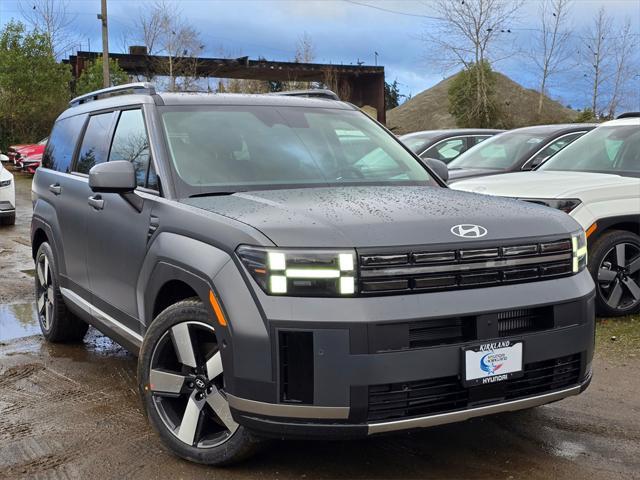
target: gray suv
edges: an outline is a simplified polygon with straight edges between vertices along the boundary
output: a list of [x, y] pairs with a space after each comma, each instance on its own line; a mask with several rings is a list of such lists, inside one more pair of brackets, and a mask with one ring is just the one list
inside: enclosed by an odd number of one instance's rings
[[42, 332], [52, 342], [81, 341], [90, 323], [138, 356], [138, 386], [150, 422], [170, 450], [191, 461], [221, 465], [247, 456], [263, 438], [346, 438], [427, 427], [494, 413], [529, 408], [582, 392], [590, 382], [594, 340], [594, 284], [586, 268], [585, 236], [578, 223], [562, 212], [529, 203], [452, 191], [392, 134], [350, 104], [338, 101], [330, 92], [299, 92], [294, 95], [225, 95], [158, 93], [147, 83], [102, 90], [76, 99], [56, 121], [33, 184], [32, 246], [36, 269], [36, 296]]

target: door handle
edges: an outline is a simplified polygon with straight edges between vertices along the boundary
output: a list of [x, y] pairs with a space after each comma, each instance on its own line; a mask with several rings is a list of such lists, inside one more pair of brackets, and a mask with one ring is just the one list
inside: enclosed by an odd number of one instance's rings
[[88, 204], [93, 208], [97, 210], [102, 210], [104, 207], [104, 201], [99, 194], [94, 196], [92, 196], [88, 197]]
[[51, 184], [49, 187], [50, 192], [51, 192], [56, 195], [60, 195], [61, 194], [62, 188], [60, 185], [61, 184], [55, 183], [57, 184]]

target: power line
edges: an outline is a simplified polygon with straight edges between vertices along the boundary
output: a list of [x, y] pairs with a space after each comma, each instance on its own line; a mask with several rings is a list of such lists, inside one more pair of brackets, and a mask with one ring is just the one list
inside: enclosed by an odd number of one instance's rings
[[443, 18], [421, 14], [417, 14], [390, 9], [376, 5], [367, 4], [353, 0], [343, 0], [344, 2], [359, 6], [373, 9], [388, 13], [410, 17], [431, 19], [434, 20], [444, 20]]
[[[447, 20], [445, 18], [421, 14], [406, 12], [373, 5], [353, 0], [342, 0], [343, 2], [355, 5], [380, 11], [391, 14], [417, 18], [424, 18], [434, 20], [443, 21]], [[506, 27], [501, 29], [501, 33], [511, 33], [514, 31], [527, 31], [540, 33], [544, 32], [540, 29], [527, 27]], [[588, 40], [588, 38], [569, 31], [567, 35], [583, 40]], [[617, 39], [622, 38], [622, 36], [613, 36], [609, 39]], [[630, 36], [640, 36], [640, 33], [631, 33]]]

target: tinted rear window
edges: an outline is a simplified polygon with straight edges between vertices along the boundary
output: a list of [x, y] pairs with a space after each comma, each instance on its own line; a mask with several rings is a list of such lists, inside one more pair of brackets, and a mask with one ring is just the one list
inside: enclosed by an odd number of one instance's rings
[[89, 122], [86, 129], [79, 154], [75, 172], [88, 174], [90, 169], [95, 165], [105, 162], [107, 160], [109, 133], [113, 117], [113, 111], [109, 113], [94, 115], [89, 118]]
[[43, 167], [52, 169], [60, 172], [69, 173], [72, 159], [80, 132], [87, 115], [77, 115], [79, 116], [68, 117], [57, 121], [54, 126], [43, 156]]

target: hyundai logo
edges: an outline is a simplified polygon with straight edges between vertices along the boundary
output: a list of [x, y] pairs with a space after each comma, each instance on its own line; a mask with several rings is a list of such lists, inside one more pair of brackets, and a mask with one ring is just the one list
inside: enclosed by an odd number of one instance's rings
[[455, 235], [464, 238], [477, 238], [484, 237], [487, 233], [487, 229], [482, 226], [471, 224], [460, 224], [452, 227], [450, 232]]

